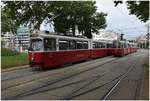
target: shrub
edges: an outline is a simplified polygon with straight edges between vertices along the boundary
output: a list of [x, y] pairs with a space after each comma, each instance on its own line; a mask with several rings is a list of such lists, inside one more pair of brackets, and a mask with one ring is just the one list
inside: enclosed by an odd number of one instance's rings
[[9, 50], [11, 49], [3, 48], [1, 50], [1, 56], [9, 56], [18, 55], [19, 53], [20, 52]]

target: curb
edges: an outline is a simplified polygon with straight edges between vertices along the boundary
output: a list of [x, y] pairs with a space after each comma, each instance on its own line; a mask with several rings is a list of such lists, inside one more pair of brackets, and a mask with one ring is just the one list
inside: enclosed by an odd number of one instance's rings
[[1, 69], [1, 72], [7, 72], [15, 70], [22, 69], [29, 67], [29, 65], [22, 65], [24, 66], [19, 66], [11, 68], [5, 69]]

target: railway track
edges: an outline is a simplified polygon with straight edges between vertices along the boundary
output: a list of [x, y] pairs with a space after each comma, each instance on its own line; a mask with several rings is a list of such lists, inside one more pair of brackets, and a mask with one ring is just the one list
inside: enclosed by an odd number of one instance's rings
[[[109, 96], [112, 94], [114, 93], [112, 92], [116, 92], [115, 91], [121, 82], [122, 80], [123, 82], [123, 79], [127, 78], [128, 74], [132, 72], [134, 68], [138, 66], [137, 64], [141, 61], [143, 61], [143, 59], [139, 58], [141, 59], [137, 60], [134, 64], [133, 63], [131, 67], [130, 65], [130, 67], [126, 73], [110, 88], [112, 89], [109, 89], [105, 95], [100, 99], [103, 100], [109, 100]], [[138, 84], [138, 86], [137, 86], [136, 89], [134, 97], [134, 99], [137, 99], [137, 95], [138, 91], [137, 93], [137, 88], [138, 87], [139, 87], [138, 89], [140, 88], [139, 86], [139, 81]], [[140, 54], [143, 55], [145, 54]], [[134, 70], [134, 72], [135, 72], [135, 71]]]
[[[13, 79], [18, 79], [18, 78], [26, 77], [26, 76], [32, 76], [33, 74], [38, 74], [44, 71], [31, 70], [31, 68], [28, 67], [24, 67], [24, 68], [17, 68], [17, 69], [8, 70], [3, 72], [3, 74], [2, 74], [2, 81], [13, 80]], [[15, 74], [14, 72], [19, 72], [23, 70], [23, 72], [26, 72], [26, 74], [22, 74], [14, 77], [13, 76], [9, 76], [9, 78], [3, 78], [5, 75], [9, 75], [12, 74], [12, 73]], [[93, 63], [96, 63], [97, 61], [95, 61], [93, 62], [91, 61], [92, 62], [88, 61], [88, 62], [90, 62], [90, 63], [87, 63], [79, 66], [85, 66], [91, 64], [91, 62]], [[73, 64], [72, 66], [77, 64]], [[104, 58], [106, 58], [105, 56]], [[110, 56], [109, 56], [110, 57]], [[27, 71], [27, 72], [26, 71]], [[4, 76], [3, 76], [4, 75]]]
[[[132, 70], [136, 64], [136, 61], [134, 65], [134, 66], [129, 66], [127, 72], [124, 73], [116, 77], [112, 80], [103, 84], [103, 85], [98, 86], [94, 88], [88, 90], [84, 92], [78, 94], [74, 94], [81, 89], [85, 88], [86, 85], [85, 85], [79, 89], [78, 89], [74, 92], [70, 94], [70, 95], [63, 98], [63, 100], [70, 100], [74, 98], [85, 94], [100, 88], [106, 86], [108, 84], [115, 82], [117, 82], [113, 84], [115, 85], [105, 94], [107, 95], [105, 95], [100, 99], [102, 100], [106, 100], [106, 99], [115, 87], [120, 83], [123, 78], [127, 76], [128, 73]], [[100, 78], [95, 79], [97, 80]]]
[[[35, 81], [38, 79], [39, 81], [42, 80], [44, 79], [42, 78], [46, 78], [52, 76], [56, 74], [56, 75], [62, 72], [61, 70], [61, 72], [51, 73], [51, 71], [48, 75], [40, 77], [42, 76], [39, 76], [39, 78], [37, 78], [25, 81], [20, 83], [20, 82], [15, 84], [8, 87], [2, 87], [2, 90], [7, 90], [9, 88], [21, 85], [22, 84], [23, 84]], [[46, 72], [41, 72], [30, 75], [19, 77], [13, 78], [16, 79], [24, 77], [29, 77], [33, 75], [33, 76], [38, 75], [42, 73], [43, 74], [47, 72], [50, 72], [48, 71], [44, 71]], [[82, 67], [87, 66], [92, 63], [93, 64], [98, 62], [100, 61], [93, 61], [95, 62], [90, 61], [90, 63], [84, 63], [83, 65], [81, 64], [77, 64], [77, 66], [81, 66]], [[117, 58], [110, 58], [110, 61], [115, 59]], [[107, 63], [109, 62], [108, 60]], [[74, 66], [76, 66], [75, 64]], [[69, 68], [68, 66], [67, 68]], [[11, 78], [10, 80], [12, 80]], [[106, 57], [106, 59], [107, 59], [107, 58]], [[104, 61], [104, 63], [105, 63], [105, 62]], [[61, 68], [60, 67], [60, 69], [61, 69]], [[91, 69], [92, 69], [92, 68], [91, 67]]]
[[[31, 76], [32, 75], [41, 73], [41, 71], [31, 71], [31, 68], [27, 67], [24, 67], [22, 68], [10, 69], [2, 71], [3, 73], [2, 72], [2, 77], [1, 81], [4, 81], [16, 79], [28, 76]], [[7, 79], [7, 75], [16, 74], [18, 74], [13, 72], [18, 72], [22, 71], [23, 73], [24, 74], [21, 74], [17, 76], [9, 76]], [[89, 64], [92, 64], [90, 63], [86, 63], [88, 64], [82, 65], [80, 66], [85, 66]], [[92, 63], [96, 63], [97, 61], [93, 62]], [[27, 72], [25, 73], [23, 72]], [[6, 74], [6, 78], [5, 76]], [[130, 53], [130, 55], [131, 55], [131, 54]], [[109, 55], [109, 57], [110, 57], [110, 56]], [[75, 65], [76, 65], [76, 64], [75, 63]], [[3, 75], [4, 75], [4, 76], [3, 77]]]
[[[57, 79], [59, 80], [49, 81], [45, 84], [43, 84], [43, 85], [36, 88], [32, 89], [28, 91], [27, 92], [30, 92], [40, 89], [49, 85], [51, 85], [58, 82], [63, 81], [63, 80], [71, 78], [80, 74], [91, 70], [99, 67], [103, 65], [109, 63], [107, 62], [112, 62], [119, 59], [120, 58], [113, 58], [112, 60], [105, 62], [97, 66], [90, 68], [89, 68], [85, 70], [83, 70], [77, 73], [74, 73], [70, 75], [68, 75], [64, 77]], [[21, 93], [17, 95], [12, 98], [7, 98], [10, 99], [14, 99], [21, 96], [22, 95], [26, 94], [26, 92], [25, 92], [23, 93]], [[29, 80], [29, 82], [30, 82], [30, 81]], [[5, 90], [6, 90], [6, 89], [5, 88]]]
[[[85, 72], [92, 70], [108, 63], [113, 62], [119, 59], [122, 59], [120, 58], [114, 58], [116, 59], [112, 59], [111, 61], [104, 62], [103, 64], [96, 66], [92, 68], [88, 68], [87, 70], [84, 70], [80, 72], [72, 74], [68, 76], [68, 75], [55, 81], [55, 80], [51, 82], [51, 80], [49, 83], [49, 81], [45, 84], [39, 87], [29, 90], [29, 91], [18, 94], [10, 98], [7, 99], [14, 99], [29, 95], [30, 94], [38, 93], [46, 91], [46, 90], [38, 90], [40, 89], [47, 86], [54, 84], [59, 82], [73, 77]], [[76, 97], [77, 95], [75, 97], [74, 93], [75, 93], [81, 89], [82, 89], [86, 86], [91, 84], [93, 82], [97, 80], [102, 76], [104, 75], [98, 75], [92, 78], [95, 78], [93, 79], [89, 82], [84, 85], [76, 90], [70, 95], [68, 96], [70, 97], [67, 96], [61, 99], [70, 99]], [[73, 82], [69, 84], [64, 85], [60, 87], [57, 87], [49, 89], [48, 90], [51, 90], [59, 88], [73, 84], [79, 83], [82, 82], [89, 80], [89, 78], [79, 81], [75, 82]], [[90, 91], [96, 89], [94, 88], [86, 92], [80, 94], [80, 95], [90, 92]], [[110, 82], [109, 83], [114, 82], [114, 81], [119, 79], [119, 77], [117, 77], [117, 78]], [[107, 84], [109, 84], [107, 83], [102, 86], [100, 87], [102, 87]], [[90, 63], [89, 64], [85, 64], [85, 65], [89, 65]], [[38, 92], [35, 92], [36, 90]], [[30, 93], [29, 93], [27, 92], [32, 92]], [[31, 93], [33, 92], [35, 93]]]
[[106, 100], [108, 97], [119, 84], [128, 74], [128, 73], [132, 71], [132, 70], [135, 66], [138, 61], [136, 62], [131, 66], [129, 68], [127, 72], [122, 75], [119, 79], [112, 87], [101, 99], [102, 100]]
[[[49, 91], [60, 88], [74, 84], [82, 82], [89, 80], [91, 80], [91, 82], [88, 82], [88, 83], [84, 85], [80, 88], [74, 91], [76, 92], [81, 89], [95, 81], [99, 79], [109, 73], [114, 69], [117, 68], [115, 66], [107, 72], [103, 73], [102, 75], [98, 75], [88, 78], [78, 81], [67, 84], [60, 86], [48, 89], [42, 90], [44, 89], [41, 90], [37, 89], [39, 90], [34, 90], [34, 92], [29, 93], [22, 96], [20, 97], [31, 95], [36, 93], [40, 93], [44, 92]], [[118, 60], [118, 59], [117, 58], [117, 60]], [[113, 61], [112, 60], [112, 62], [113, 62]], [[95, 79], [92, 79], [93, 78]], [[57, 83], [57, 82], [56, 81], [56, 83]], [[55, 84], [55, 83], [54, 82], [54, 84]], [[46, 86], [45, 85], [45, 87], [46, 87]]]
[[[10, 75], [8, 78], [4, 78], [3, 80], [3, 78], [5, 75], [2, 76], [2, 81], [1, 79], [2, 82], [10, 80], [12, 80], [24, 77], [34, 75], [40, 73], [40, 71], [32, 71], [32, 72], [28, 69], [25, 70], [29, 70], [24, 72], [27, 72], [20, 75], [10, 77]], [[8, 73], [7, 75], [9, 75]]]
[[[65, 97], [61, 99], [64, 100], [68, 100], [81, 95], [85, 94], [97, 89], [102, 87], [113, 82], [121, 81], [120, 80], [123, 76], [124, 78], [124, 74], [125, 76], [130, 70], [132, 66], [129, 66], [128, 69], [128, 71], [121, 75], [106, 83], [95, 88], [89, 90], [85, 92], [79, 93], [81, 94], [74, 95], [74, 94], [85, 87], [89, 85], [100, 78], [101, 77], [110, 72], [105, 73], [102, 75], [98, 75], [95, 77], [94, 78], [94, 79], [90, 80], [91, 79], [91, 78], [86, 79], [91, 81], [89, 81], [89, 82], [84, 85], [81, 87], [77, 89], [70, 94], [69, 93], [69, 97], [68, 95]], [[20, 96], [21, 97], [22, 97], [34, 94], [38, 93], [42, 93], [43, 92], [52, 90], [60, 88], [66, 86], [77, 83], [81, 82], [86, 81], [85, 79], [80, 81], [79, 81], [65, 85], [61, 86], [62, 87], [57, 87], [45, 90], [41, 90], [36, 92], [30, 93]]]
[[117, 77], [111, 81], [108, 82], [102, 85], [95, 88], [89, 90], [85, 92], [79, 93], [81, 94], [74, 95], [75, 93], [82, 89], [91, 84], [95, 81], [99, 79], [106, 74], [109, 73], [108, 71], [107, 73], [105, 73], [102, 75], [96, 75], [95, 77], [89, 78], [79, 81], [71, 83], [58, 87], [50, 88], [52, 89], [41, 90], [30, 93], [20, 96], [18, 97], [23, 97], [31, 95], [38, 93], [42, 93], [48, 91], [50, 91], [56, 89], [61, 88], [65, 86], [69, 86], [70, 85], [75, 84], [89, 80], [89, 82], [78, 88], [70, 94], [60, 100], [69, 100], [73, 98], [87, 93], [92, 91], [96, 90], [96, 89], [104, 86], [115, 81], [115, 80], [119, 79], [120, 76]]

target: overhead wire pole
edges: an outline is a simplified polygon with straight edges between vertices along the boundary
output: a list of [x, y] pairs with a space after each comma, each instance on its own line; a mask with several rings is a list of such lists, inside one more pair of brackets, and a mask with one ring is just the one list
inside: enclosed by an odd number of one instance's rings
[[[122, 30], [117, 28], [113, 26], [111, 27], [113, 28], [120, 32], [121, 33], [120, 36], [119, 36], [121, 40], [122, 35], [121, 37], [121, 34], [124, 32]], [[109, 24], [108, 22], [109, 26], [112, 26]], [[114, 31], [114, 30], [113, 29], [113, 31]], [[115, 30], [115, 32], [116, 32], [116, 31]]]

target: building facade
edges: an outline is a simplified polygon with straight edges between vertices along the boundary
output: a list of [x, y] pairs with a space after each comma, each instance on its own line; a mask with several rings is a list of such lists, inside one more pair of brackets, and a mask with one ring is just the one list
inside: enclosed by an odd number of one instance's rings
[[150, 37], [146, 35], [148, 34], [142, 34], [136, 38], [137, 44], [138, 42], [138, 47], [141, 48], [149, 48], [149, 38], [147, 37]]
[[15, 50], [15, 35], [10, 32], [4, 32], [6, 33], [2, 32], [1, 35], [1, 41], [2, 45], [1, 43], [2, 46], [0, 47], [4, 48], [8, 48], [12, 50]]
[[10, 32], [2, 33], [1, 35], [1, 39], [3, 44], [2, 45], [3, 48], [8, 48], [12, 50], [15, 50], [21, 52], [27, 52], [29, 46], [30, 34], [29, 28], [23, 25], [19, 27], [17, 31], [17, 35], [15, 35]]
[[108, 41], [112, 42], [115, 41], [120, 40], [120, 34], [115, 32], [109, 31], [99, 31], [99, 33], [91, 35], [93, 36], [93, 40], [102, 41], [107, 41], [110, 42]]
[[30, 35], [30, 31], [29, 28], [23, 25], [22, 26], [21, 25], [17, 31], [17, 35], [15, 37], [16, 50], [22, 52], [27, 51], [29, 46]]

